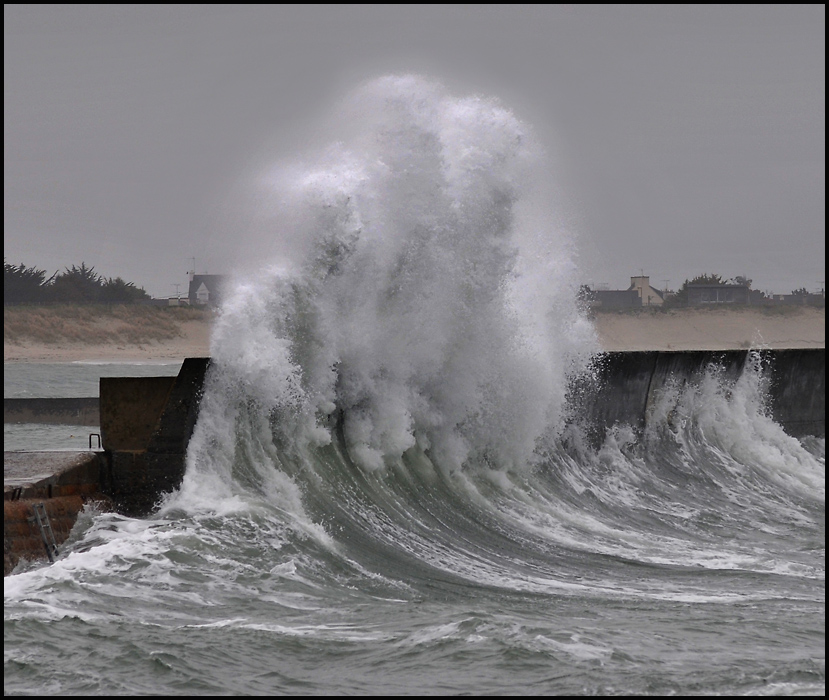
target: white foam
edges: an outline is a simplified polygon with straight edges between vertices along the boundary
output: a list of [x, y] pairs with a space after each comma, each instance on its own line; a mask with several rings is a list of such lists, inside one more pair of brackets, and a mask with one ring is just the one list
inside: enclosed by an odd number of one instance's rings
[[577, 281], [572, 239], [562, 228], [541, 174], [546, 166], [529, 128], [493, 98], [451, 95], [440, 85], [415, 76], [388, 76], [366, 84], [349, 99], [340, 115], [343, 138], [302, 163], [285, 164], [267, 172], [261, 221], [269, 257], [230, 284], [212, 339], [213, 369], [190, 454], [186, 489], [216, 489], [225, 497], [234, 462], [238, 424], [250, 418], [239, 406], [250, 406], [277, 426], [282, 446], [298, 450], [330, 441], [330, 415], [339, 408], [350, 456], [366, 470], [383, 469], [415, 444], [428, 445], [435, 464], [450, 472], [476, 461], [490, 469], [521, 469], [532, 462], [535, 448], [561, 421], [568, 374], [582, 367], [597, 346], [592, 327], [580, 314], [575, 303]]

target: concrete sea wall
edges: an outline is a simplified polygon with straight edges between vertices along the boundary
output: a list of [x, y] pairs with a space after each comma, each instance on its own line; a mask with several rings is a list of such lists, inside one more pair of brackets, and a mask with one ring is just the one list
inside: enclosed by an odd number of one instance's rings
[[725, 380], [736, 380], [755, 352], [768, 382], [768, 409], [772, 417], [792, 436], [801, 437], [806, 435], [825, 436], [825, 349], [799, 349], [795, 350], [666, 351], [605, 353], [597, 359], [597, 374], [595, 382], [582, 388], [575, 400], [583, 403], [578, 412], [585, 418], [597, 437], [616, 423], [624, 423], [639, 429], [646, 427], [651, 412], [650, 408], [669, 383], [694, 381], [708, 366], [716, 366]]
[[[197, 418], [209, 358], [187, 358], [177, 377], [123, 378], [101, 378], [99, 404], [102, 450], [79, 453], [25, 452], [4, 453], [4, 573], [9, 574], [21, 559], [46, 559], [49, 537], [59, 546], [67, 538], [79, 512], [91, 500], [126, 515], [141, 516], [151, 512], [162, 495], [178, 487], [184, 474], [186, 450]], [[693, 381], [710, 365], [715, 365], [726, 379], [736, 379], [753, 357], [747, 349], [722, 351], [658, 351], [605, 353], [597, 358], [595, 378], [573, 389], [574, 415], [587, 421], [597, 442], [601, 440], [606, 429], [620, 422], [641, 430], [648, 426], [654, 402], [672, 381]], [[757, 357], [768, 380], [768, 408], [773, 418], [792, 436], [825, 436], [825, 349], [761, 351]], [[65, 416], [67, 408], [51, 410], [46, 399], [41, 399], [40, 416]], [[43, 532], [42, 517], [48, 517], [51, 531]]]
[[[187, 358], [177, 377], [121, 378], [101, 378], [99, 403], [102, 450], [86, 452], [4, 452], [4, 575], [8, 575], [22, 559], [30, 561], [49, 558], [51, 545], [59, 546], [67, 539], [79, 513], [89, 502], [128, 515], [139, 516], [151, 512], [161, 496], [179, 486], [184, 473], [186, 448], [196, 421], [203, 383], [209, 358]], [[40, 415], [61, 418], [62, 412], [44, 410]]]

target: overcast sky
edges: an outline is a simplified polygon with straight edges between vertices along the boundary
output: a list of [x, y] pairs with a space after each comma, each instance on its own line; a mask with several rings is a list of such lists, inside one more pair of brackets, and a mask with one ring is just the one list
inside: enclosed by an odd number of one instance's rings
[[755, 289], [781, 293], [825, 286], [825, 7], [785, 5], [697, 6], [437, 5], [4, 5], [5, 260], [53, 271], [84, 261], [106, 277], [121, 276], [159, 297], [185, 291], [193, 257], [197, 272], [223, 273], [245, 225], [244, 215], [228, 206], [254, 168], [302, 148], [313, 136], [313, 126], [343, 94], [373, 76], [411, 71], [441, 81], [457, 94], [479, 93], [495, 96], [534, 127], [554, 163], [558, 184], [567, 196], [567, 219], [577, 235], [583, 282], [623, 289], [642, 270], [655, 286], [675, 288], [701, 272], [753, 278]]

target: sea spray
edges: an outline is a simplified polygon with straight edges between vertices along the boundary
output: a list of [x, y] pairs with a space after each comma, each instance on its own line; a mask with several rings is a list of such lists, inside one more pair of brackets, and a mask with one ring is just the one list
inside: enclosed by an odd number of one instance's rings
[[[796, 492], [802, 498], [821, 501], [825, 499], [825, 466], [813, 458], [800, 440], [787, 434], [783, 427], [773, 419], [768, 403], [770, 376], [759, 348], [749, 351], [745, 364], [736, 376], [730, 377], [723, 367], [714, 363], [707, 366], [695, 377], [673, 378], [656, 397], [652, 405], [645, 437], [647, 444], [643, 449], [654, 450], [659, 439], [670, 439], [683, 452], [692, 456], [697, 445], [704, 445], [707, 452], [719, 453], [722, 464], [733, 470], [736, 477], [753, 481], [775, 491], [774, 498], [780, 498], [780, 492]], [[700, 460], [689, 459], [690, 464]]]
[[540, 441], [555, 435], [561, 424], [569, 375], [584, 368], [596, 346], [594, 332], [575, 304], [577, 281], [572, 239], [560, 226], [544, 181], [544, 158], [529, 129], [493, 98], [453, 96], [439, 84], [414, 76], [391, 76], [372, 81], [352, 95], [341, 113], [344, 137], [304, 163], [284, 165], [269, 172], [268, 236], [285, 241], [277, 246], [284, 254], [237, 278], [227, 292], [211, 339], [213, 364], [189, 456], [189, 469], [201, 484], [212, 474], [227, 483], [241, 442], [239, 421], [247, 422], [244, 432], [274, 437], [280, 449], [294, 453], [330, 442], [334, 426], [340, 425], [350, 458], [369, 472], [396, 462], [416, 444], [447, 474], [474, 465], [491, 470], [521, 469], [532, 462]]
[[372, 83], [352, 99], [365, 118], [346, 120], [345, 136], [308, 165], [281, 166], [268, 180], [275, 202], [266, 218], [274, 245], [263, 247], [257, 272], [239, 276], [221, 314], [184, 485], [159, 512], [141, 520], [108, 513], [83, 516], [58, 562], [6, 577], [4, 606], [5, 694], [229, 695], [465, 693], [554, 695], [617, 694], [825, 694], [825, 439], [813, 437], [802, 449], [765, 415], [757, 365], [726, 377], [714, 367], [668, 387], [651, 413], [651, 434], [635, 425], [614, 424], [597, 450], [569, 439], [549, 444], [567, 402], [576, 416], [587, 411], [577, 392], [561, 390], [592, 346], [590, 328], [573, 308], [573, 256], [540, 191], [538, 152], [525, 128], [491, 99], [454, 99], [434, 84], [411, 78], [390, 78]]

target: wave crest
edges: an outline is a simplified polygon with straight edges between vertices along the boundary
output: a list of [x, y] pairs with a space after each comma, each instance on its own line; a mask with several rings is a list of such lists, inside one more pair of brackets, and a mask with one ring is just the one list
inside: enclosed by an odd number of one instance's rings
[[212, 342], [213, 369], [203, 413], [213, 404], [229, 406], [253, 402], [270, 417], [282, 443], [296, 448], [328, 442], [332, 426], [339, 420], [351, 458], [368, 471], [384, 467], [415, 445], [428, 450], [434, 462], [450, 472], [472, 463], [510, 470], [530, 464], [539, 441], [556, 430], [561, 420], [569, 373], [585, 366], [596, 345], [592, 328], [577, 310], [575, 267], [570, 236], [560, 228], [539, 184], [544, 160], [528, 128], [493, 98], [453, 96], [440, 85], [416, 76], [387, 76], [366, 84], [346, 101], [342, 119], [346, 138], [328, 147], [312, 164], [285, 166], [270, 175], [277, 214], [271, 215], [269, 236], [286, 238], [288, 255], [235, 282], [221, 310]]

